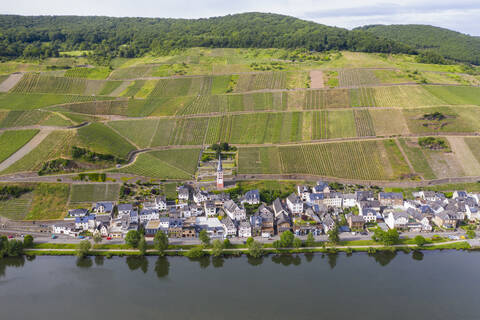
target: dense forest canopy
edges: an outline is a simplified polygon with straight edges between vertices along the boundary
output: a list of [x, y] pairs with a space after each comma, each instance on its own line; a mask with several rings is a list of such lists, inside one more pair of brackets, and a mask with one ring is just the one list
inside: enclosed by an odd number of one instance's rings
[[371, 25], [356, 29], [366, 31], [380, 37], [384, 37], [391, 40], [398, 41], [422, 51], [431, 51], [446, 58], [458, 61], [466, 62], [478, 65], [480, 64], [480, 37], [471, 36], [457, 32], [442, 28], [425, 25]]
[[344, 50], [368, 52], [397, 53], [416, 53], [410, 46], [359, 30], [350, 31], [346, 29], [331, 27], [283, 15], [263, 13], [247, 13], [204, 19], [123, 18], [103, 17], [60, 16], [30, 16], [0, 15], [0, 56], [4, 58], [31, 57], [48, 57], [58, 55], [59, 51], [84, 50], [94, 50], [96, 56], [108, 59], [116, 56], [127, 57], [137, 57], [149, 52], [161, 54], [177, 48], [200, 47], [263, 48], [303, 48], [316, 51], [335, 50]]

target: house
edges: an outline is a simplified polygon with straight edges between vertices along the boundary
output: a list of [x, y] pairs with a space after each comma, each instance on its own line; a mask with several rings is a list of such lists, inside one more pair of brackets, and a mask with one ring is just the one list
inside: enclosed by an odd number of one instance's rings
[[383, 206], [395, 206], [399, 207], [403, 205], [403, 195], [402, 193], [390, 192], [380, 192], [378, 196], [379, 203]]
[[325, 193], [310, 193], [308, 197], [307, 202], [310, 206], [317, 205], [323, 205], [323, 201], [325, 197], [324, 194]]
[[80, 208], [81, 209], [77, 209], [69, 210], [68, 212], [68, 216], [73, 217], [83, 217], [88, 215], [89, 214], [89, 210], [88, 209]]
[[107, 237], [109, 234], [109, 226], [103, 223], [101, 223], [97, 225], [95, 232], [97, 232], [103, 237]]
[[156, 208], [160, 211], [166, 211], [167, 209], [167, 204], [166, 197], [164, 196], [159, 196], [155, 198], [155, 204]]
[[215, 216], [217, 210], [215, 205], [213, 201], [209, 200], [204, 202], [204, 207], [206, 216]]
[[241, 200], [240, 202], [241, 204], [246, 203], [250, 205], [255, 205], [260, 203], [260, 194], [258, 189], [254, 189], [256, 190], [251, 190], [246, 192], [244, 196]]
[[201, 230], [206, 230], [208, 235], [212, 239], [221, 239], [225, 238], [225, 232], [224, 228], [222, 224], [219, 220], [218, 218], [200, 217], [196, 217], [195, 223], [196, 225], [196, 230], [198, 234]]
[[129, 219], [129, 223], [133, 223], [138, 224], [139, 222], [139, 218], [138, 211], [137, 209], [130, 211]]
[[287, 216], [290, 214], [285, 210], [285, 209], [280, 199], [278, 198], [276, 199], [275, 199], [272, 205], [275, 216], [275, 218], [277, 218], [281, 215], [283, 214]]
[[247, 238], [252, 236], [251, 230], [251, 226], [249, 221], [247, 220], [242, 220], [244, 221], [240, 221], [238, 228], [238, 236], [241, 238]]
[[287, 206], [292, 213], [295, 214], [299, 214], [303, 212], [303, 203], [301, 199], [294, 193], [293, 193], [289, 195], [286, 200]]
[[209, 195], [207, 192], [200, 189], [198, 189], [194, 192], [193, 197], [193, 199], [196, 204], [200, 204], [208, 200], [209, 196]]
[[93, 206], [92, 211], [93, 213], [98, 214], [110, 214], [110, 216], [113, 212], [114, 204], [113, 202], [98, 202]]
[[371, 201], [375, 200], [373, 191], [356, 191], [355, 194], [357, 202], [362, 201]]
[[363, 217], [349, 213], [349, 214], [346, 215], [346, 219], [349, 227], [351, 229], [363, 229], [365, 224], [365, 221]]
[[224, 193], [220, 193], [218, 194], [213, 194], [209, 195], [207, 200], [210, 200], [214, 202], [217, 207], [220, 207], [224, 205], [225, 203], [226, 202], [230, 200], [230, 198], [229, 194]]
[[330, 189], [328, 183], [323, 181], [317, 181], [317, 183], [313, 188], [313, 192], [316, 193], [329, 193], [330, 191]]
[[363, 218], [366, 223], [373, 223], [377, 222], [377, 220], [381, 219], [381, 215], [375, 210], [372, 208], [361, 208], [363, 209], [359, 210], [359, 216]]
[[343, 197], [342, 193], [336, 192], [332, 192], [328, 193], [324, 193], [324, 195], [323, 204], [327, 206], [328, 207], [334, 207], [341, 208], [343, 204]]
[[118, 204], [117, 208], [118, 210], [118, 215], [121, 216], [125, 215], [130, 216], [130, 215], [133, 210], [133, 205], [131, 204]]
[[252, 231], [251, 232], [253, 237], [256, 237], [261, 236], [262, 232], [262, 227], [263, 223], [262, 222], [262, 216], [256, 213], [250, 216], [250, 222]]
[[138, 216], [139, 223], [143, 223], [153, 220], [159, 219], [159, 213], [157, 209], [142, 209], [140, 212], [140, 214]]
[[261, 232], [261, 236], [267, 238], [273, 236], [275, 231], [274, 229], [275, 223], [275, 216], [271, 209], [262, 204], [258, 209], [256, 213], [254, 214], [260, 216], [262, 220]]
[[439, 199], [434, 191], [420, 191], [419, 194], [420, 198], [427, 201], [435, 201], [439, 200]]
[[467, 195], [466, 191], [454, 191], [452, 197], [452, 199], [466, 199], [468, 195]]
[[190, 197], [190, 192], [188, 188], [189, 187], [184, 186], [180, 186], [177, 188], [178, 198], [180, 200], [188, 201]]
[[221, 220], [221, 222], [225, 231], [225, 235], [227, 238], [234, 237], [237, 235], [237, 229], [234, 223], [230, 217], [226, 216]]
[[279, 235], [288, 230], [291, 230], [291, 222], [289, 216], [284, 212], [282, 212], [278, 215], [276, 215], [276, 218], [277, 234], [280, 234]]
[[467, 217], [470, 222], [476, 222], [480, 221], [480, 212], [477, 206], [467, 206], [465, 216]]
[[75, 225], [76, 224], [71, 222], [67, 222], [65, 223], [61, 223], [53, 225], [52, 226], [52, 233], [55, 234], [60, 234], [76, 236]]
[[388, 214], [385, 218], [385, 222], [390, 229], [393, 229], [404, 230], [408, 229], [407, 225], [409, 222], [409, 215], [408, 213], [404, 211], [397, 212], [393, 211], [395, 212], [389, 212]]
[[432, 220], [437, 226], [450, 229], [452, 228], [456, 228], [457, 227], [458, 219], [456, 213], [452, 211], [448, 211], [446, 210], [435, 215]]
[[335, 227], [335, 222], [331, 216], [332, 215], [326, 214], [322, 222], [323, 224], [323, 228], [325, 233], [327, 233], [327, 232]]
[[195, 218], [191, 217], [193, 218], [188, 218], [183, 221], [182, 230], [182, 238], [186, 238], [189, 239], [194, 238], [196, 237], [196, 233]]
[[411, 208], [407, 210], [407, 212], [412, 219], [416, 222], [421, 224], [421, 231], [425, 231], [428, 232], [432, 231], [432, 227], [430, 221], [430, 215], [420, 212], [422, 211], [411, 209]]
[[155, 236], [155, 234], [159, 231], [160, 227], [160, 220], [158, 219], [152, 219], [148, 221], [145, 227], [145, 236]]
[[170, 218], [169, 220], [168, 233], [168, 237], [171, 238], [182, 238], [183, 236], [183, 220], [174, 218]]
[[224, 210], [227, 215], [234, 221], [238, 221], [245, 220], [246, 218], [246, 211], [242, 208], [240, 208], [233, 200], [229, 200], [224, 203]]
[[89, 224], [89, 216], [86, 216], [82, 217], [76, 217], [75, 220], [75, 229], [82, 230], [88, 230]]
[[356, 197], [354, 193], [346, 193], [348, 194], [343, 194], [343, 207], [347, 208], [354, 207], [357, 205]]
[[304, 185], [298, 185], [297, 188], [297, 192], [298, 196], [302, 199], [302, 201], [306, 202], [308, 199], [311, 192], [310, 188], [308, 186]]

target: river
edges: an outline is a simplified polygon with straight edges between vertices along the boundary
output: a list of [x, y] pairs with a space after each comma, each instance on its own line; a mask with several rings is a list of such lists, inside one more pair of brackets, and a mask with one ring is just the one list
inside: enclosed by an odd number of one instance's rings
[[226, 258], [206, 258], [194, 261], [183, 257], [111, 258], [95, 257], [79, 260], [75, 257], [42, 256], [34, 258], [0, 259], [0, 312], [2, 320], [21, 319], [190, 319], [353, 319], [436, 319], [461, 320], [480, 319], [480, 306], [478, 292], [480, 281], [480, 252], [437, 251], [411, 254], [389, 252], [373, 255], [363, 253], [328, 255], [317, 254], [301, 255], [268, 256], [261, 259], [250, 259], [246, 257]]

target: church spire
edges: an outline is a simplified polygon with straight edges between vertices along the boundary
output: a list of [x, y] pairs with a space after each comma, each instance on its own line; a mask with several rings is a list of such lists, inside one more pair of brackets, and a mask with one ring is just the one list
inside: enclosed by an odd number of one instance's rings
[[221, 155], [219, 155], [219, 159], [217, 168], [217, 172], [219, 172], [223, 171], [223, 169], [221, 159]]

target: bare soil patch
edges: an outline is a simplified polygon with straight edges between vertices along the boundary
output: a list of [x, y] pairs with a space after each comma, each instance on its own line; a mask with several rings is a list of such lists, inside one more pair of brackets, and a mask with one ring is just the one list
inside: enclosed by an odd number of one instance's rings
[[23, 76], [23, 74], [21, 73], [15, 73], [13, 74], [12, 74], [4, 81], [0, 84], [0, 92], [7, 92], [11, 89], [20, 81]]
[[322, 71], [320, 70], [311, 70], [310, 73], [311, 82], [310, 87], [314, 89], [321, 89], [325, 87], [324, 82], [324, 76]]

